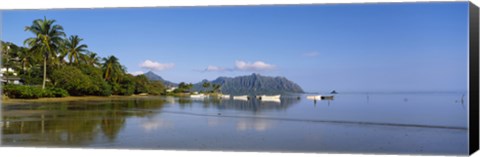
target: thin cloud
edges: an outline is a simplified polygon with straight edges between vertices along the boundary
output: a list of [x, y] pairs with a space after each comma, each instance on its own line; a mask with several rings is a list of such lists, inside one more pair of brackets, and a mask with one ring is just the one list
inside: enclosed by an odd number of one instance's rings
[[216, 72], [226, 71], [229, 69], [225, 68], [222, 67], [209, 65], [205, 70], [205, 71], [209, 72], [213, 72], [218, 71]]
[[161, 71], [173, 68], [175, 65], [172, 63], [161, 63], [154, 61], [148, 60], [146, 60], [140, 64], [140, 67], [146, 69], [153, 71]]
[[266, 71], [275, 69], [275, 65], [269, 64], [262, 61], [257, 61], [253, 62], [253, 63], [240, 60], [236, 60], [233, 68], [228, 68], [217, 66], [210, 65], [202, 71], [205, 72], [222, 72], [245, 71]]
[[310, 52], [308, 53], [304, 53], [303, 56], [308, 57], [315, 57], [319, 56], [319, 53], [317, 52]]
[[252, 63], [247, 62], [243, 61], [236, 61], [235, 63], [235, 67], [237, 70], [248, 71], [259, 71], [272, 70], [276, 67], [274, 65], [268, 64], [262, 61], [256, 61]]

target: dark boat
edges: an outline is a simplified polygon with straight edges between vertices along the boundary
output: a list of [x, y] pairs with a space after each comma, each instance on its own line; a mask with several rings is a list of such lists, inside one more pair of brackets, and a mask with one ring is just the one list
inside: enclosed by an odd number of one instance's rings
[[330, 93], [333, 94], [339, 94], [334, 90]]
[[333, 100], [334, 98], [334, 96], [321, 96], [321, 99], [324, 100]]

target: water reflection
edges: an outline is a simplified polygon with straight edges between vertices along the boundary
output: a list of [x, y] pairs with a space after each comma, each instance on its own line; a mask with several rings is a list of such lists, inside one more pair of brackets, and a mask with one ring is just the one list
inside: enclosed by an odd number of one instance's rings
[[244, 131], [253, 130], [258, 132], [262, 132], [272, 127], [272, 125], [271, 121], [261, 119], [257, 119], [251, 120], [242, 119], [237, 122], [236, 127], [238, 131]]
[[423, 152], [459, 154], [463, 152], [467, 143], [467, 128], [466, 111], [461, 109], [463, 93], [433, 94], [341, 94], [335, 95], [335, 99], [312, 100], [283, 97], [278, 101], [218, 99], [214, 98], [200, 99], [169, 97], [144, 97], [136, 99], [53, 103], [43, 104], [39, 103], [3, 106], [2, 141], [4, 145], [29, 146], [46, 146], [122, 148], [167, 149], [278, 151], [297, 151], [320, 152], [336, 151], [359, 152], [390, 152], [419, 153], [416, 148], [423, 147]]
[[[148, 98], [121, 100], [89, 101], [81, 101], [59, 102], [45, 104], [37, 103], [3, 106], [3, 132], [2, 143], [9, 145], [14, 145], [17, 143], [33, 145], [42, 144], [60, 146], [64, 145], [66, 146], [85, 145], [97, 140], [107, 140], [104, 142], [113, 142], [118, 138], [118, 134], [125, 128], [126, 122], [129, 117], [143, 117], [138, 125], [147, 133], [153, 132], [161, 128], [171, 128], [173, 123], [164, 119], [154, 118], [161, 113], [165, 105], [178, 105], [179, 108], [196, 108], [200, 107], [208, 109], [235, 110], [256, 112], [274, 110], [272, 111], [284, 110], [301, 100], [294, 99], [283, 99], [279, 102], [275, 101], [266, 101], [254, 100], [243, 101], [227, 99], [199, 99], [164, 97], [156, 97], [154, 98]], [[258, 120], [251, 122], [244, 121], [238, 121], [237, 128], [240, 130], [247, 130], [251, 128], [258, 131], [265, 131], [270, 125], [266, 121]], [[220, 118], [209, 118], [207, 125], [212, 126], [220, 125]]]
[[[283, 98], [278, 101], [263, 101], [255, 99], [243, 100], [230, 99], [210, 98], [200, 99], [182, 98], [178, 98], [173, 101], [167, 102], [173, 104], [179, 104], [182, 109], [186, 107], [193, 107], [197, 104], [201, 104], [203, 108], [213, 108], [231, 110], [238, 110], [256, 112], [274, 110], [285, 110], [295, 104], [299, 103], [302, 100], [291, 98]], [[167, 99], [173, 100], [170, 98], [164, 98]]]
[[160, 128], [170, 128], [174, 125], [169, 121], [161, 119], [145, 119], [147, 120], [143, 120], [140, 125], [141, 125], [141, 128], [143, 128], [145, 132], [150, 133], [148, 132], [153, 132]]
[[129, 100], [125, 101], [112, 101], [90, 102], [73, 102], [51, 103], [47, 105], [35, 104], [23, 105], [5, 106], [2, 113], [3, 119], [3, 124], [9, 124], [2, 127], [3, 133], [2, 144], [13, 145], [18, 142], [23, 144], [27, 143], [33, 145], [41, 144], [61, 146], [64, 145], [82, 145], [90, 143], [98, 136], [104, 137], [109, 141], [114, 141], [125, 126], [126, 118], [131, 117], [144, 117], [155, 113], [136, 109], [162, 109], [164, 102], [163, 100]]

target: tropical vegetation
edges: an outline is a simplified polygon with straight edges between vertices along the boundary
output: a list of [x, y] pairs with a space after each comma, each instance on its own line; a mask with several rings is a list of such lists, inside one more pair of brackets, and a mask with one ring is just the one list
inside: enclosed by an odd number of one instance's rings
[[89, 50], [87, 44], [83, 42], [83, 39], [77, 35], [71, 35], [67, 37], [63, 27], [54, 20], [45, 18], [33, 20], [31, 25], [25, 27], [25, 31], [33, 33], [31, 37], [24, 40], [23, 46], [14, 45], [14, 43], [1, 41], [2, 65], [6, 70], [3, 74], [3, 78], [15, 75], [10, 70], [16, 71], [22, 85], [7, 84], [2, 88], [5, 95], [11, 98], [29, 98], [52, 97], [62, 97], [71, 95], [76, 96], [93, 95], [98, 96], [121, 95], [128, 95], [146, 93], [154, 95], [165, 94], [165, 87], [161, 81], [151, 81], [142, 75], [134, 76], [126, 72], [125, 66], [121, 65], [120, 60], [114, 55], [102, 58], [94, 52]]

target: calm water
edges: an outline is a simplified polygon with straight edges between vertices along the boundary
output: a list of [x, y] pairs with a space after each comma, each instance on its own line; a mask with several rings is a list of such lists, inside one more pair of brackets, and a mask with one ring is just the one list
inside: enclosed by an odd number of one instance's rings
[[462, 93], [412, 93], [410, 94], [337, 94], [334, 100], [311, 101], [302, 96], [300, 100], [293, 98], [282, 98], [280, 102], [262, 102], [258, 100], [243, 101], [239, 100], [198, 100], [186, 98], [156, 97], [131, 98], [123, 100], [93, 101], [78, 101], [42, 104], [7, 105], [3, 106], [2, 145], [15, 146], [66, 147], [164, 149], [257, 151], [296, 152], [385, 153], [433, 154], [445, 154], [466, 155], [468, 146], [467, 135], [467, 110], [466, 97], [461, 101]]

